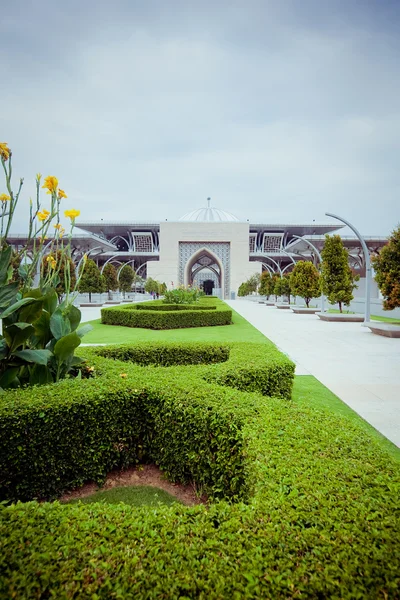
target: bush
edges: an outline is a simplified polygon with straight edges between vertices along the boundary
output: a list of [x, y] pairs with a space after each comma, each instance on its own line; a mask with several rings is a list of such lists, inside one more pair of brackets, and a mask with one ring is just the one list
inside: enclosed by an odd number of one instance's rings
[[[226, 498], [208, 506], [137, 508], [124, 505], [31, 503], [1, 507], [0, 566], [0, 597], [26, 599], [43, 597], [72, 598], [198, 598], [209, 599], [274, 598], [398, 598], [400, 565], [398, 504], [400, 477], [398, 464], [370, 438], [363, 427], [331, 412], [204, 382], [204, 374], [227, 368], [232, 360], [240, 360], [240, 345], [231, 345], [229, 361], [207, 366], [138, 367], [128, 361], [141, 359], [128, 348], [87, 348], [88, 362], [96, 368], [96, 379], [63, 381], [56, 385], [5, 393], [0, 400], [2, 496], [26, 498], [59, 493], [67, 485], [75, 485], [88, 478], [100, 482], [109, 468], [144, 459], [155, 460], [173, 481], [194, 481], [214, 499]], [[255, 366], [262, 353], [250, 344], [242, 352]], [[180, 360], [181, 344], [168, 349], [175, 360]], [[119, 352], [128, 362], [103, 358]], [[266, 351], [273, 357], [273, 346]]]
[[[194, 481], [213, 497], [240, 497], [246, 493], [241, 455], [240, 409], [232, 410], [238, 399], [235, 392], [214, 384], [218, 382], [242, 389], [291, 393], [294, 365], [272, 346], [266, 357], [266, 346], [255, 344], [212, 345], [208, 344], [158, 344], [144, 343], [136, 346], [102, 347], [85, 350], [96, 370], [96, 378], [76, 382], [65, 381], [56, 386], [49, 386], [5, 394], [1, 397], [0, 426], [0, 462], [2, 477], [0, 484], [0, 499], [23, 499], [56, 497], [64, 490], [92, 479], [100, 483], [111, 469], [150, 459], [161, 465], [173, 480]], [[235, 380], [236, 365], [247, 359], [251, 362], [248, 377], [244, 365]], [[275, 370], [280, 359], [281, 379], [275, 380]], [[205, 366], [191, 367], [164, 367], [188, 364]], [[141, 367], [133, 365], [160, 365], [165, 368]]]
[[172, 308], [167, 305], [167, 309], [160, 308], [164, 305], [161, 302], [157, 305], [156, 301], [143, 305], [142, 303], [101, 309], [101, 323], [108, 325], [114, 325], [155, 329], [173, 329], [193, 327], [221, 326], [231, 324], [232, 320], [232, 310], [225, 304], [220, 302], [215, 305], [208, 304], [188, 305], [176, 305]]

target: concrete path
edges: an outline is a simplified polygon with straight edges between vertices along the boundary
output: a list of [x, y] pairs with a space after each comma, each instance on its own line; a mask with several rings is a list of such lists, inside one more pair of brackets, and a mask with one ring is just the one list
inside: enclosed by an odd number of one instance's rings
[[287, 310], [280, 310], [247, 300], [226, 301], [230, 306], [273, 342], [296, 363], [296, 374], [311, 374], [396, 445], [400, 447], [400, 339], [387, 338], [372, 334], [369, 329], [358, 323], [346, 323], [324, 322], [314, 315], [297, 315]]

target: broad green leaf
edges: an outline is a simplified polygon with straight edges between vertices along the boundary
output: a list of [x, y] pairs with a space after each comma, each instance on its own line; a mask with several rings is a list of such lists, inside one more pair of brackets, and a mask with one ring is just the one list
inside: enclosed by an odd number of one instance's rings
[[89, 324], [85, 324], [77, 330], [77, 335], [81, 338], [93, 329], [93, 326]]
[[85, 359], [80, 358], [82, 357], [74, 356], [71, 362], [71, 366], [77, 366], [85, 362]]
[[55, 289], [50, 289], [45, 293], [44, 298], [44, 304], [43, 306], [45, 310], [50, 314], [48, 315], [52, 315], [56, 309], [58, 304], [58, 297], [56, 292]]
[[39, 364], [35, 364], [30, 370], [30, 377], [29, 381], [30, 385], [42, 385], [53, 382], [53, 377], [50, 371], [47, 366]]
[[67, 313], [71, 326], [71, 331], [75, 331], [79, 325], [81, 320], [81, 312], [78, 308], [71, 304], [68, 308], [68, 313]]
[[42, 365], [46, 365], [49, 359], [51, 358], [52, 354], [49, 350], [45, 349], [41, 349], [37, 350], [23, 350], [14, 352], [13, 355], [28, 362], [32, 362], [33, 363]]
[[69, 319], [64, 317], [61, 307], [58, 307], [51, 316], [50, 321], [50, 328], [53, 335], [57, 340], [71, 333], [71, 327]]
[[11, 368], [7, 368], [0, 378], [0, 387], [4, 389], [10, 387], [10, 386], [16, 378], [19, 370], [19, 367], [9, 367]]
[[45, 309], [40, 316], [33, 324], [35, 330], [34, 332], [34, 336], [32, 339], [32, 345], [41, 347], [45, 347], [52, 337], [50, 329], [50, 315]]
[[24, 322], [31, 323], [37, 320], [40, 316], [43, 310], [43, 299], [37, 299], [29, 305], [24, 306], [21, 310], [19, 315], [19, 319]]
[[72, 332], [58, 340], [54, 348], [54, 354], [57, 358], [59, 362], [63, 362], [72, 357], [75, 349], [80, 345], [81, 341], [80, 337], [78, 336], [76, 332]]
[[36, 302], [36, 300], [32, 298], [24, 298], [10, 305], [1, 315], [1, 318], [4, 319], [15, 312], [15, 311], [20, 309], [20, 308], [30, 304], [34, 302]]
[[0, 308], [7, 307], [15, 302], [16, 297], [18, 292], [18, 283], [14, 282], [6, 285], [0, 288]]
[[7, 246], [1, 250], [0, 255], [0, 285], [5, 285], [8, 280], [8, 271], [10, 263], [11, 258], [12, 250], [11, 246]]
[[10, 325], [4, 328], [4, 336], [6, 339], [11, 352], [13, 352], [26, 342], [29, 338], [34, 332], [34, 327], [28, 323], [22, 322]]

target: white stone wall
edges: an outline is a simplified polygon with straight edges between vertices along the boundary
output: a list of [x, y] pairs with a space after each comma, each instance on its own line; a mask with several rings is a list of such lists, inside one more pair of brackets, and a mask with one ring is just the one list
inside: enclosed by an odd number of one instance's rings
[[206, 248], [208, 242], [228, 242], [230, 246], [230, 290], [236, 293], [240, 284], [255, 273], [261, 273], [262, 267], [261, 263], [249, 260], [249, 226], [245, 223], [215, 223], [183, 222], [161, 222], [160, 227], [160, 261], [147, 263], [147, 276], [166, 283], [168, 287], [177, 286], [179, 282], [179, 242], [203, 242]]

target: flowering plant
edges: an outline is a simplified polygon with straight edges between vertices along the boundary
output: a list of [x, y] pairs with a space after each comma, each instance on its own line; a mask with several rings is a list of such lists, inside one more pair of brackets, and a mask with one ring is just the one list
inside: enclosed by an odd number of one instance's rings
[[[12, 188], [12, 152], [6, 143], [0, 143], [0, 159], [5, 175], [7, 193], [0, 194], [0, 317], [3, 323], [3, 332], [0, 338], [0, 390], [21, 385], [50, 383], [66, 376], [83, 361], [74, 356], [74, 352], [81, 342], [81, 338], [91, 327], [87, 325], [79, 328], [81, 313], [73, 304], [74, 296], [69, 293], [74, 292], [78, 284], [71, 269], [71, 239], [76, 217], [81, 213], [74, 209], [65, 211], [65, 215], [71, 219], [71, 230], [64, 240], [65, 231], [60, 223], [60, 202], [68, 196], [59, 186], [57, 178], [53, 176], [45, 177], [42, 187], [42, 175], [36, 175], [36, 201], [30, 203], [28, 236], [26, 244], [20, 250], [14, 250], [7, 240], [23, 184], [22, 178], [15, 194]], [[60, 274], [64, 279], [65, 299], [59, 304], [56, 289], [60, 282]], [[51, 197], [49, 208], [43, 208], [40, 199], [41, 186]], [[48, 242], [49, 229], [53, 223], [54, 234]]]
[[201, 290], [194, 286], [183, 286], [170, 290], [165, 291], [164, 296], [163, 302], [169, 304], [192, 304], [196, 303], [199, 299], [201, 295]]

